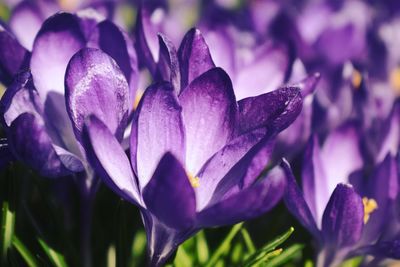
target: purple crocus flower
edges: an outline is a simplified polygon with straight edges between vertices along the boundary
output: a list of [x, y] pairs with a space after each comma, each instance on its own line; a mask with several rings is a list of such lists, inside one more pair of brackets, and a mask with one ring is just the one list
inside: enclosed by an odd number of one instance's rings
[[[285, 202], [288, 209], [313, 236], [317, 243], [319, 249], [317, 262], [318, 266], [335, 266], [348, 257], [360, 255], [368, 249], [381, 237], [385, 219], [390, 213], [398, 193], [397, 171], [394, 158], [389, 156], [377, 167], [375, 172], [366, 181], [361, 170], [363, 166], [363, 160], [359, 144], [359, 134], [356, 127], [351, 124], [346, 124], [329, 135], [320, 149], [316, 136], [310, 141], [304, 157], [302, 171], [302, 191], [298, 186], [288, 164], [283, 164], [289, 178], [285, 195]], [[378, 247], [382, 244], [378, 242], [374, 246]], [[372, 250], [368, 254], [374, 254]], [[349, 184], [351, 182], [354, 187]]]
[[[152, 265], [160, 265], [171, 255], [178, 245], [202, 228], [230, 224], [255, 217], [269, 210], [278, 202], [284, 191], [285, 180], [281, 167], [275, 167], [263, 179], [257, 179], [265, 167], [264, 160], [270, 158], [276, 134], [288, 126], [298, 115], [302, 106], [302, 96], [298, 87], [284, 86], [275, 91], [255, 97], [246, 98], [236, 102], [230, 78], [221, 68], [212, 68], [204, 72], [207, 61], [198, 61], [193, 53], [201, 48], [196, 31], [192, 31], [185, 47], [190, 49], [183, 49], [181, 62], [193, 62], [198, 69], [184, 67], [179, 74], [185, 86], [180, 88], [169, 82], [156, 83], [147, 88], [135, 113], [131, 133], [130, 162], [120, 145], [103, 121], [92, 115], [87, 119], [84, 130], [84, 144], [90, 161], [105, 183], [121, 196], [139, 207], [147, 233], [148, 247]], [[260, 162], [260, 150], [263, 157]]]

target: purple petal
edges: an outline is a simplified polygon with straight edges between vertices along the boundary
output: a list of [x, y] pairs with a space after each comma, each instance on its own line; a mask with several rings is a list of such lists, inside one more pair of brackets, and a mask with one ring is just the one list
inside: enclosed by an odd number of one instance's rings
[[[217, 187], [228, 173], [232, 172], [227, 179], [229, 179], [229, 184], [224, 184], [224, 193], [229, 190], [235, 185], [243, 182], [241, 179], [245, 176], [254, 154], [253, 153], [246, 155], [252, 147], [262, 140], [265, 135], [265, 131], [259, 130], [245, 134], [236, 138], [219, 151], [211, 158], [210, 158], [199, 172], [196, 177], [199, 177], [200, 181], [200, 186], [196, 189], [197, 207], [199, 211], [210, 202], [214, 195]], [[238, 168], [232, 171], [234, 166], [241, 161], [243, 161]]]
[[261, 215], [275, 206], [283, 195], [285, 188], [285, 176], [281, 168], [272, 169], [265, 179], [243, 190], [220, 201], [213, 205], [207, 207], [198, 214], [197, 220], [200, 227], [207, 227], [224, 225], [237, 223], [238, 222], [251, 219]]
[[138, 54], [139, 59], [139, 63], [146, 66], [153, 75], [157, 74], [156, 73], [156, 62], [158, 62], [159, 47], [159, 43], [157, 39], [156, 30], [150, 19], [149, 11], [145, 8], [141, 7], [138, 12], [136, 24], [135, 29], [135, 35], [136, 43], [135, 41], [136, 50], [142, 52]]
[[353, 245], [358, 242], [361, 236], [364, 224], [363, 220], [364, 214], [364, 207], [360, 196], [356, 193], [351, 185], [345, 184], [338, 184], [333, 193], [328, 203], [323, 216], [322, 227], [322, 231], [324, 239], [329, 245], [337, 248], [337, 249]]
[[305, 152], [303, 160], [302, 173], [302, 187], [304, 194], [304, 199], [311, 211], [314, 219], [319, 228], [321, 226], [323, 213], [328, 202], [331, 193], [328, 189], [328, 182], [322, 164], [318, 139], [315, 135], [310, 140]]
[[178, 51], [178, 55], [180, 64], [181, 72], [181, 85], [182, 89], [188, 85], [196, 78], [207, 71], [211, 69], [215, 66], [211, 57], [210, 52], [206, 43], [201, 33], [198, 29], [191, 29], [184, 37]]
[[1, 170], [7, 166], [8, 164], [14, 160], [14, 158], [9, 146], [8, 141], [6, 138], [1, 138], [0, 141], [0, 170]]
[[39, 7], [34, 2], [30, 1], [23, 1], [15, 7], [12, 12], [9, 22], [10, 27], [15, 35], [21, 44], [23, 46], [31, 52], [33, 45], [35, 37], [39, 30], [44, 20], [44, 17]]
[[7, 84], [11, 82], [12, 78], [20, 69], [28, 66], [30, 55], [29, 51], [22, 47], [12, 34], [5, 29], [1, 24], [0, 27], [0, 48], [1, 46], [0, 55], [0, 73], [1, 81]]
[[298, 87], [283, 87], [276, 90], [259, 96], [242, 99], [238, 102], [239, 108], [239, 125], [238, 125], [240, 133], [247, 132], [258, 128], [265, 127], [269, 128], [273, 132], [277, 133], [287, 127], [296, 119], [302, 108], [302, 97]]
[[174, 88], [177, 93], [179, 93], [181, 88], [180, 84], [181, 80], [178, 57], [176, 50], [174, 46], [171, 41], [166, 38], [166, 36], [160, 34], [158, 35], [159, 39], [160, 53], [158, 65], [158, 70], [160, 74], [161, 79], [165, 81], [170, 81]]
[[227, 144], [232, 138], [234, 131], [237, 107], [233, 91], [231, 82], [228, 75], [221, 68], [215, 68], [208, 71], [197, 78], [180, 94], [179, 99], [182, 106], [182, 112], [186, 136], [186, 162], [187, 170], [193, 175], [197, 173], [205, 162], [215, 153]]
[[393, 109], [390, 115], [390, 118], [388, 122], [389, 125], [389, 129], [387, 129], [387, 133], [383, 139], [383, 143], [381, 144], [381, 148], [377, 156], [377, 162], [381, 162], [389, 152], [390, 154], [394, 155], [399, 151], [400, 143], [400, 127], [399, 123], [400, 119], [400, 102], [396, 102], [393, 107]]
[[329, 135], [325, 141], [321, 151], [321, 159], [327, 182], [328, 188], [328, 195], [330, 195], [333, 191], [338, 183], [346, 183], [350, 174], [363, 166], [363, 161], [359, 145], [359, 139], [360, 141], [358, 130], [354, 124], [349, 123], [340, 127]]
[[289, 66], [289, 62], [288, 53], [283, 49], [279, 47], [267, 47], [259, 51], [252, 52], [255, 58], [253, 62], [240, 67], [238, 70], [234, 80], [236, 99], [241, 99], [258, 95], [270, 92], [274, 90], [284, 83], [284, 79]]
[[170, 153], [166, 153], [161, 159], [151, 179], [144, 189], [143, 192], [143, 199], [148, 210], [162, 223], [174, 229], [186, 229], [191, 227], [194, 223], [196, 212], [196, 205], [195, 194], [185, 170], [179, 161]]
[[141, 202], [134, 176], [127, 156], [119, 143], [104, 123], [93, 115], [86, 120], [83, 132], [83, 144], [86, 150], [88, 159], [96, 171], [101, 177], [106, 184], [120, 196], [135, 203], [136, 204]]
[[16, 118], [11, 124], [8, 135], [12, 151], [17, 158], [25, 162], [44, 176], [51, 177], [65, 176], [73, 172], [83, 171], [84, 167], [77, 157], [64, 150], [53, 145], [52, 141], [45, 130], [44, 122], [33, 114], [27, 113], [23, 113]]
[[64, 96], [64, 77], [67, 65], [72, 56], [85, 45], [85, 40], [79, 25], [79, 19], [74, 15], [66, 13], [59, 13], [45, 20], [34, 42], [30, 66], [35, 86], [43, 100], [46, 101], [47, 94], [52, 91]]
[[144, 188], [152, 176], [162, 156], [169, 151], [178, 159], [183, 163], [184, 155], [184, 131], [181, 112], [181, 108], [172, 87], [169, 83], [159, 83], [147, 88], [137, 110], [136, 116], [132, 125], [131, 140], [131, 159], [134, 169], [138, 175], [140, 188]]
[[90, 47], [98, 48], [105, 52], [114, 59], [122, 71], [130, 87], [130, 103], [134, 102], [138, 81], [138, 67], [137, 56], [132, 42], [125, 32], [120, 29], [113, 23], [111, 21], [105, 20], [97, 25], [91, 35], [88, 45]]
[[282, 164], [287, 178], [287, 186], [284, 198], [285, 204], [290, 213], [311, 233], [314, 237], [321, 241], [321, 234], [317, 226], [316, 221], [311, 212], [310, 207], [306, 201], [305, 197], [297, 184], [294, 176], [288, 163], [285, 160]]
[[108, 127], [118, 140], [122, 140], [128, 117], [129, 103], [129, 87], [123, 74], [114, 60], [106, 54], [100, 50], [91, 48], [85, 48], [75, 54], [68, 65], [65, 78], [67, 111], [73, 123], [75, 134], [79, 141], [85, 118], [90, 114], [94, 114], [101, 120], [107, 122]]
[[367, 254], [378, 258], [385, 259], [385, 258], [400, 259], [400, 240], [398, 237], [397, 239], [390, 241], [381, 241], [376, 243], [376, 244], [360, 248], [356, 253], [356, 254], [363, 255], [363, 256]]
[[316, 87], [320, 79], [320, 73], [314, 73], [314, 74], [307, 77], [299, 82], [292, 85], [292, 86], [299, 87], [301, 91], [303, 98], [315, 92]]

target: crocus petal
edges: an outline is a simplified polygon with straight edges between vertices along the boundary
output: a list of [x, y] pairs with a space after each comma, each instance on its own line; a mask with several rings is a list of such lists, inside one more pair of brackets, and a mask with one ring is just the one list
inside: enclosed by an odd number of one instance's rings
[[103, 121], [107, 122], [108, 127], [118, 140], [122, 140], [128, 117], [129, 103], [129, 87], [123, 74], [114, 60], [106, 54], [100, 50], [91, 48], [85, 48], [75, 54], [68, 65], [65, 78], [67, 110], [73, 124], [76, 137], [79, 141], [85, 118], [90, 114], [94, 114]]
[[381, 161], [385, 158], [386, 154], [390, 152], [393, 156], [394, 155], [399, 151], [400, 143], [400, 126], [398, 122], [400, 121], [400, 102], [396, 102], [393, 107], [388, 123], [388, 127], [387, 132], [384, 138], [383, 137], [383, 142], [380, 149], [376, 159], [377, 159], [377, 163]]
[[87, 153], [88, 161], [93, 165], [95, 170], [101, 177], [106, 184], [119, 195], [134, 203], [141, 203], [135, 179], [128, 158], [118, 141], [104, 123], [93, 115], [87, 118], [83, 131], [83, 144]]
[[146, 66], [153, 75], [157, 74], [156, 73], [156, 62], [158, 62], [159, 44], [157, 39], [156, 30], [150, 19], [149, 10], [143, 7], [141, 7], [138, 12], [136, 24], [135, 29], [135, 45], [137, 51], [142, 51], [138, 55], [140, 64]]
[[191, 29], [184, 37], [178, 51], [178, 55], [180, 63], [181, 73], [181, 87], [184, 88], [192, 82], [192, 81], [203, 73], [209, 70], [215, 66], [211, 57], [210, 52], [206, 43], [201, 33], [198, 29]]
[[189, 172], [193, 175], [197, 173], [205, 162], [215, 153], [229, 142], [233, 135], [235, 125], [236, 113], [237, 108], [231, 82], [228, 75], [221, 68], [215, 68], [208, 71], [197, 78], [183, 91], [179, 97], [180, 102], [182, 106], [182, 112], [186, 136], [186, 165]]
[[314, 220], [319, 227], [321, 227], [323, 213], [328, 202], [331, 192], [328, 191], [328, 183], [327, 178], [324, 171], [321, 159], [321, 154], [319, 146], [318, 138], [315, 136], [309, 139], [310, 140], [305, 152], [303, 160], [302, 173], [302, 187], [304, 194], [304, 198], [306, 202], [312, 213]]
[[166, 153], [161, 159], [151, 179], [143, 191], [143, 199], [148, 210], [162, 223], [174, 229], [185, 229], [189, 228], [193, 225], [196, 213], [196, 205], [195, 194], [185, 170], [179, 161], [170, 153]]
[[321, 241], [321, 235], [314, 218], [311, 212], [310, 207], [307, 203], [303, 194], [297, 184], [289, 164], [285, 160], [282, 164], [287, 178], [287, 186], [286, 191], [284, 197], [285, 204], [289, 211], [314, 237]]
[[132, 125], [131, 138], [131, 158], [132, 164], [138, 176], [141, 190], [148, 183], [154, 172], [162, 156], [169, 151], [182, 162], [184, 158], [184, 131], [181, 112], [181, 108], [172, 87], [169, 83], [159, 83], [147, 88], [142, 98], [137, 110], [136, 116]]
[[72, 56], [80, 49], [84, 46], [85, 42], [84, 36], [80, 30], [79, 21], [77, 17], [71, 14], [65, 13], [58, 13], [45, 21], [36, 37], [33, 48], [30, 66], [35, 86], [43, 100], [46, 101], [47, 94], [51, 91], [64, 95], [64, 77], [67, 65]]
[[42, 176], [53, 177], [64, 176], [74, 172], [83, 171], [83, 165], [77, 157], [61, 149], [56, 148], [53, 144], [45, 129], [43, 120], [30, 113], [24, 113], [20, 115], [11, 123], [9, 131], [9, 141], [14, 155], [19, 159], [25, 162], [30, 166], [38, 171]]
[[0, 170], [2, 169], [15, 159], [14, 158], [10, 149], [10, 147], [6, 138], [1, 138], [0, 141]]
[[230, 176], [228, 177], [230, 184], [225, 186], [224, 194], [232, 187], [232, 183], [237, 184], [242, 182], [241, 180], [245, 174], [251, 161], [253, 154], [247, 156], [247, 154], [251, 148], [259, 142], [265, 135], [265, 130], [259, 130], [257, 131], [251, 132], [235, 138], [209, 159], [199, 172], [196, 177], [199, 177], [200, 185], [196, 188], [197, 208], [199, 211], [208, 204], [212, 198], [217, 187], [232, 168], [240, 161], [248, 161], [241, 164], [243, 168], [239, 168], [240, 170], [231, 171], [234, 176], [235, 180]]
[[363, 161], [359, 146], [359, 134], [356, 127], [353, 123], [349, 123], [340, 127], [329, 135], [325, 141], [321, 151], [321, 159], [328, 186], [328, 195], [330, 195], [333, 191], [338, 183], [346, 183], [350, 174], [363, 166]]
[[285, 188], [285, 176], [283, 171], [278, 167], [270, 171], [270, 172], [265, 179], [251, 186], [212, 205], [207, 207], [198, 213], [197, 222], [200, 227], [206, 227], [233, 224], [245, 220], [251, 219], [261, 215], [275, 206], [283, 195]]
[[177, 52], [174, 46], [170, 40], [166, 36], [159, 34], [158, 36], [159, 40], [160, 52], [158, 64], [158, 69], [161, 79], [165, 81], [170, 81], [178, 95], [181, 89], [180, 85], [181, 79]]
[[44, 18], [41, 12], [39, 7], [34, 2], [30, 1], [23, 1], [15, 7], [12, 12], [9, 22], [10, 27], [17, 38], [22, 45], [31, 52], [33, 45], [35, 37], [39, 30], [44, 20]]
[[364, 208], [361, 197], [357, 194], [352, 186], [347, 184], [338, 184], [331, 196], [324, 213], [322, 224], [322, 232], [325, 242], [331, 247], [337, 249], [353, 245], [358, 242], [361, 236], [364, 224], [363, 217], [364, 219]]
[[288, 54], [285, 50], [278, 47], [266, 48], [265, 51], [259, 51], [260, 55], [255, 55], [255, 61], [241, 67], [234, 80], [235, 88], [235, 93], [238, 100], [248, 97], [255, 96], [273, 91], [283, 83], [289, 64]]
[[259, 96], [242, 99], [238, 102], [239, 108], [239, 125], [238, 125], [240, 133], [242, 133], [263, 127], [266, 127], [276, 133], [286, 128], [296, 119], [302, 108], [302, 98], [299, 87], [293, 87], [290, 86], [286, 87], [282, 87], [274, 91]]
[[385, 241], [377, 242], [377, 243], [373, 245], [360, 248], [355, 254], [362, 255], [366, 255], [366, 254], [374, 256], [378, 258], [384, 259], [385, 258], [400, 259], [400, 238], [390, 241]]
[[320, 73], [315, 73], [305, 78], [299, 82], [294, 84], [293, 86], [299, 87], [301, 91], [301, 93], [303, 97], [304, 98], [309, 95], [315, 92], [315, 90], [320, 79]]
[[98, 48], [105, 52], [115, 60], [123, 73], [130, 87], [130, 103], [133, 103], [135, 96], [138, 83], [138, 67], [137, 56], [132, 42], [125, 32], [120, 29], [113, 23], [110, 21], [106, 20], [96, 25], [87, 46], [91, 47]]
[[27, 67], [30, 55], [29, 51], [22, 47], [12, 34], [8, 31], [0, 24], [0, 48], [1, 46], [0, 55], [0, 78], [3, 83], [8, 84], [11, 82], [13, 76], [23, 67]]

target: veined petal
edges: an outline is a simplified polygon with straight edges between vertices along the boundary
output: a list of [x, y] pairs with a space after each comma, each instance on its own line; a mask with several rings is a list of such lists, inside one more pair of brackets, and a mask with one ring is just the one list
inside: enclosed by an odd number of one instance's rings
[[98, 48], [105, 52], [114, 59], [123, 73], [130, 87], [130, 107], [132, 107], [134, 102], [138, 81], [139, 72], [136, 52], [134, 49], [133, 44], [128, 35], [113, 23], [110, 21], [106, 20], [96, 25], [87, 45], [90, 47]]
[[181, 85], [182, 89], [188, 85], [196, 78], [207, 71], [211, 69], [215, 66], [211, 57], [210, 52], [206, 43], [201, 33], [198, 29], [193, 28], [185, 35], [179, 48], [178, 53], [179, 61], [180, 65], [181, 79]]
[[207, 207], [198, 213], [197, 220], [199, 227], [207, 227], [233, 224], [245, 220], [251, 219], [261, 215], [275, 206], [283, 195], [285, 188], [285, 175], [282, 169], [278, 167], [270, 171], [266, 178], [259, 182], [210, 206]]
[[221, 68], [215, 68], [208, 71], [197, 78], [180, 94], [179, 99], [182, 106], [182, 112], [186, 137], [186, 165], [189, 172], [193, 175], [197, 173], [205, 162], [215, 153], [227, 144], [233, 136], [234, 132], [237, 108], [231, 82], [228, 75]]
[[118, 140], [122, 140], [128, 117], [129, 103], [129, 87], [123, 74], [114, 60], [106, 54], [100, 50], [91, 48], [85, 48], [75, 54], [68, 65], [65, 78], [67, 111], [73, 124], [76, 138], [81, 141], [81, 133], [85, 119], [88, 115], [93, 114], [97, 116], [100, 120], [107, 122], [108, 127]]
[[166, 152], [171, 152], [180, 162], [184, 163], [184, 128], [181, 113], [182, 109], [174, 92], [172, 86], [168, 83], [158, 83], [147, 88], [138, 107], [137, 112], [132, 125], [131, 138], [131, 158], [132, 164], [138, 176], [140, 188], [143, 189], [149, 181], [153, 174], [159, 161]]
[[194, 223], [196, 212], [196, 205], [195, 194], [185, 170], [179, 161], [170, 153], [166, 153], [161, 159], [151, 179], [144, 189], [143, 192], [143, 199], [148, 210], [162, 223], [174, 229], [187, 229], [192, 227]]
[[83, 165], [77, 157], [63, 150], [56, 148], [53, 144], [44, 127], [44, 123], [41, 119], [30, 113], [24, 113], [20, 115], [11, 123], [8, 136], [12, 151], [17, 158], [23, 161], [36, 170], [42, 175], [49, 177], [65, 176], [73, 172], [83, 171]]
[[181, 89], [180, 83], [181, 79], [178, 57], [177, 52], [174, 46], [170, 40], [165, 36], [159, 33], [158, 35], [159, 41], [160, 52], [158, 64], [158, 70], [160, 77], [163, 81], [170, 81], [178, 95]]
[[259, 128], [266, 127], [277, 133], [281, 131], [287, 127], [296, 119], [302, 108], [302, 98], [299, 87], [285, 86], [271, 92], [259, 96], [242, 99], [238, 102], [239, 108], [239, 125], [238, 125], [240, 133], [244, 133]]
[[92, 115], [87, 118], [83, 131], [83, 144], [87, 153], [87, 157], [89, 161], [93, 166], [96, 171], [107, 185], [120, 196], [136, 204], [142, 203], [139, 195], [139, 191], [127, 156], [117, 140], [103, 122], [93, 115]]
[[331, 196], [324, 213], [322, 224], [322, 232], [324, 240], [327, 244], [330, 247], [338, 249], [353, 245], [360, 240], [364, 224], [364, 208], [361, 197], [357, 194], [352, 186], [347, 184], [338, 184]]

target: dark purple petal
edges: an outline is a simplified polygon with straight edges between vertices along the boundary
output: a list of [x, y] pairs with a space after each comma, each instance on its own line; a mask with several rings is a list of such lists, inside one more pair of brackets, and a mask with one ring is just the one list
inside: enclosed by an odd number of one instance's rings
[[73, 172], [83, 171], [84, 168], [80, 160], [74, 155], [53, 144], [45, 129], [43, 121], [34, 115], [29, 113], [23, 113], [16, 118], [11, 124], [8, 136], [12, 151], [17, 158], [23, 161], [36, 170], [42, 175], [49, 177], [65, 176]]
[[318, 227], [321, 227], [323, 213], [329, 200], [330, 195], [332, 192], [328, 191], [328, 182], [322, 165], [319, 145], [318, 138], [315, 136], [310, 139], [303, 158], [302, 173], [302, 187], [304, 195], [304, 199], [310, 209], [314, 219]]
[[111, 132], [116, 136], [118, 140], [122, 140], [128, 117], [129, 103], [129, 87], [123, 74], [114, 60], [106, 54], [100, 50], [91, 48], [85, 48], [75, 54], [68, 65], [65, 81], [67, 110], [73, 124], [76, 137], [79, 141], [85, 118], [90, 114], [94, 114], [101, 120], [107, 122], [107, 125]]
[[8, 23], [13, 32], [16, 36], [22, 46], [31, 51], [32, 49], [35, 37], [39, 30], [44, 20], [44, 17], [38, 5], [32, 1], [23, 1], [15, 7], [12, 12], [10, 19]]
[[179, 94], [181, 88], [180, 84], [181, 80], [179, 65], [178, 56], [175, 48], [171, 41], [161, 34], [158, 35], [159, 40], [160, 52], [158, 64], [158, 69], [160, 76], [162, 80], [171, 82], [176, 92]]
[[182, 112], [185, 129], [186, 145], [186, 163], [187, 169], [193, 176], [197, 173], [205, 162], [215, 153], [227, 144], [233, 136], [234, 131], [237, 108], [231, 82], [228, 75], [221, 68], [215, 68], [208, 71], [197, 78], [187, 87], [183, 91], [179, 97], [179, 100], [182, 106]]
[[285, 175], [282, 169], [278, 168], [278, 167], [270, 171], [266, 178], [259, 182], [208, 207], [199, 212], [197, 219], [198, 227], [207, 227], [224, 225], [237, 223], [238, 222], [251, 219], [261, 215], [275, 206], [283, 195], [285, 188]]
[[119, 195], [124, 198], [137, 204], [141, 202], [136, 182], [127, 156], [118, 141], [104, 123], [93, 115], [88, 117], [85, 123], [83, 131], [83, 144], [86, 150], [88, 159], [96, 171], [107, 185]]
[[76, 16], [66, 13], [59, 13], [45, 20], [34, 42], [30, 66], [35, 86], [43, 100], [46, 101], [47, 93], [53, 91], [64, 96], [64, 77], [67, 65], [72, 56], [85, 45], [85, 39], [80, 29], [79, 20]]
[[144, 189], [143, 192], [143, 199], [148, 211], [149, 211], [162, 223], [174, 229], [186, 229], [192, 227], [194, 223], [196, 212], [196, 205], [195, 194], [185, 170], [179, 161], [170, 153], [166, 153], [161, 159], [151, 179]]
[[321, 234], [317, 226], [317, 223], [311, 212], [310, 207], [307, 203], [302, 191], [300, 189], [296, 182], [295, 178], [288, 163], [285, 160], [282, 164], [287, 178], [287, 186], [286, 191], [284, 197], [285, 204], [290, 213], [314, 236], [317, 240], [321, 241]]
[[301, 91], [301, 93], [303, 97], [304, 98], [309, 95], [315, 92], [316, 87], [320, 79], [320, 73], [315, 73], [309, 76], [297, 83], [293, 84], [293, 86], [299, 87]]
[[359, 145], [359, 141], [360, 139], [358, 130], [356, 125], [352, 123], [347, 123], [328, 135], [321, 150], [321, 159], [328, 187], [328, 196], [334, 190], [337, 184], [342, 183], [347, 183], [349, 175], [363, 166], [363, 160]]
[[1, 138], [0, 141], [0, 170], [1, 170], [11, 162], [14, 160], [14, 157], [10, 149], [10, 147], [6, 138]]
[[201, 33], [198, 29], [191, 29], [184, 37], [178, 51], [178, 55], [179, 59], [181, 76], [181, 85], [182, 89], [188, 85], [196, 78], [205, 72], [209, 70], [215, 66], [211, 57], [210, 52], [206, 43]]
[[371, 255], [375, 257], [383, 259], [387, 258], [396, 259], [400, 259], [400, 239], [394, 239], [396, 240], [388, 241], [381, 241], [376, 243], [376, 244], [360, 248], [355, 254], [362, 255], [367, 255], [365, 254]]
[[90, 47], [98, 48], [105, 52], [114, 59], [122, 71], [130, 87], [130, 103], [134, 102], [136, 91], [138, 84], [138, 67], [137, 56], [133, 46], [133, 44], [128, 35], [119, 28], [113, 23], [111, 21], [105, 20], [97, 25], [92, 32], [88, 45]]
[[135, 29], [135, 42], [136, 50], [141, 52], [138, 54], [140, 66], [146, 66], [153, 75], [157, 74], [156, 73], [156, 62], [158, 62], [159, 48], [159, 43], [157, 39], [156, 30], [150, 19], [149, 11], [145, 8], [141, 7], [138, 12], [136, 24]]
[[[235, 185], [240, 184], [242, 189], [244, 185], [242, 180], [248, 170], [251, 160], [254, 156], [252, 152], [251, 155], [246, 155], [252, 147], [262, 140], [265, 135], [265, 131], [260, 130], [245, 134], [234, 139], [208, 160], [199, 172], [196, 177], [199, 177], [200, 186], [196, 188], [197, 209], [199, 210], [206, 206], [212, 199], [218, 186], [227, 174], [232, 173], [225, 179], [229, 180], [224, 185], [224, 190], [220, 188], [220, 191], [224, 191], [221, 196], [231, 189]], [[236, 164], [241, 161], [243, 161], [238, 168], [233, 171], [231, 171]]]
[[181, 112], [181, 108], [172, 87], [169, 83], [158, 83], [147, 88], [142, 98], [137, 110], [136, 116], [132, 125], [131, 138], [131, 162], [138, 176], [140, 188], [144, 188], [152, 176], [162, 156], [169, 151], [178, 159], [183, 163], [184, 161], [184, 129]]
[[322, 232], [325, 242], [331, 247], [337, 248], [337, 249], [353, 245], [359, 241], [361, 236], [364, 224], [364, 208], [361, 197], [357, 194], [352, 186], [347, 184], [338, 184], [333, 193], [328, 203], [323, 216], [322, 227]]
[[302, 108], [302, 97], [299, 87], [282, 87], [279, 89], [259, 96], [242, 99], [238, 102], [239, 108], [239, 125], [238, 125], [240, 133], [244, 133], [259, 128], [266, 127], [273, 132], [278, 133], [287, 127], [296, 119]]
[[24, 68], [28, 66], [30, 55], [29, 51], [22, 47], [12, 34], [8, 31], [0, 24], [0, 78], [3, 83], [8, 84], [12, 81], [12, 77], [22, 68]]
[[389, 126], [387, 130], [387, 132], [380, 147], [381, 147], [376, 158], [378, 162], [382, 161], [389, 152], [393, 155], [397, 155], [395, 154], [399, 151], [400, 145], [400, 123], [399, 125], [400, 117], [400, 102], [398, 101], [393, 105], [393, 109], [390, 115], [390, 118], [388, 122]]

